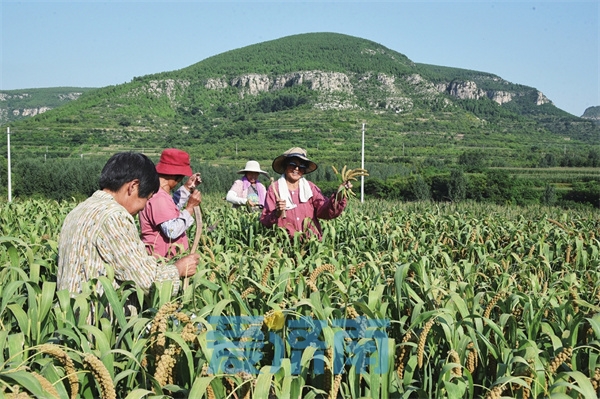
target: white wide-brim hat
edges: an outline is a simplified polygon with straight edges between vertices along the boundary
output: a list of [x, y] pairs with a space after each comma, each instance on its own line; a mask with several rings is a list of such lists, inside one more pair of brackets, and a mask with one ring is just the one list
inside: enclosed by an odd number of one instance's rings
[[245, 167], [237, 172], [239, 174], [244, 174], [247, 172], [256, 172], [264, 175], [268, 177], [268, 173], [267, 172], [262, 170], [258, 162], [253, 160], [251, 160], [246, 163]]

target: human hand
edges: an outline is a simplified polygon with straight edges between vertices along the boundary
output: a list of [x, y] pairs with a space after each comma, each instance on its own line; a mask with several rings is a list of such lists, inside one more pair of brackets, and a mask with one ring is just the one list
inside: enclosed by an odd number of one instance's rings
[[362, 168], [350, 169], [349, 170], [345, 164], [340, 173], [332, 164], [332, 168], [335, 174], [340, 177], [341, 183], [338, 189], [335, 198], [336, 203], [341, 200], [350, 196], [356, 196], [354, 192], [350, 189], [352, 188], [351, 180], [357, 181], [357, 176], [369, 176], [367, 170]]
[[276, 203], [276, 209], [281, 212], [286, 210], [286, 201], [284, 200], [277, 200]]
[[193, 214], [193, 208], [196, 206], [200, 205], [202, 197], [202, 193], [198, 190], [194, 190], [190, 195], [187, 202], [185, 209], [191, 214]]
[[201, 175], [198, 171], [197, 173], [192, 174], [188, 179], [185, 185], [186, 189], [191, 192], [198, 185], [202, 182]]
[[200, 254], [194, 253], [183, 257], [176, 261], [175, 264], [179, 272], [179, 277], [188, 277], [193, 276], [196, 272], [198, 264], [199, 264]]
[[350, 181], [346, 181], [339, 185], [339, 186], [337, 190], [336, 201], [337, 202], [341, 201], [342, 199], [347, 198], [349, 194], [354, 196], [354, 194], [351, 190], [353, 186], [351, 182]]

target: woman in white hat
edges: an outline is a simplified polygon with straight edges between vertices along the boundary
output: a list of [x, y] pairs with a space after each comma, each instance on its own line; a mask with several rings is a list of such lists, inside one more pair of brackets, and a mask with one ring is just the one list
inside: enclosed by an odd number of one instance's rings
[[[320, 239], [322, 235], [322, 230], [319, 219], [329, 220], [338, 217], [346, 206], [348, 200], [340, 195], [338, 199], [335, 194], [328, 198], [324, 196], [315, 184], [305, 179], [305, 175], [312, 172], [318, 168], [317, 164], [308, 158], [305, 150], [295, 146], [273, 160], [272, 167], [274, 171], [281, 174], [280, 178], [269, 186], [264, 208], [259, 221], [267, 227], [278, 226], [286, 229], [292, 238], [297, 232], [306, 235], [314, 234]], [[348, 189], [353, 186], [347, 181], [344, 185]]]
[[260, 165], [257, 161], [251, 160], [246, 163], [245, 167], [236, 173], [245, 175], [242, 178], [235, 181], [226, 196], [226, 200], [231, 203], [233, 207], [239, 207], [243, 205], [247, 206], [248, 209], [257, 211], [262, 209], [264, 205], [266, 194], [266, 189], [264, 185], [257, 180], [260, 174], [268, 177], [268, 173], [260, 168]]

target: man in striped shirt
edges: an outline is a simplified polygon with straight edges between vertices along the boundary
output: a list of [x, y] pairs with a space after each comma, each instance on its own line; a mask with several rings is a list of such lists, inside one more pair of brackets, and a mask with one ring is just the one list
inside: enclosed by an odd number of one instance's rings
[[[82, 292], [90, 280], [102, 276], [108, 276], [116, 288], [124, 281], [132, 281], [147, 293], [154, 282], [173, 281], [173, 295], [179, 291], [180, 277], [187, 277], [195, 274], [199, 259], [199, 254], [191, 254], [181, 258], [174, 263], [161, 262], [147, 253], [144, 245], [140, 238], [134, 218], [144, 207], [146, 203], [159, 189], [159, 179], [153, 162], [143, 154], [128, 152], [114, 154], [104, 167], [99, 180], [100, 189], [70, 212], [65, 219], [59, 238], [57, 285], [58, 290], [67, 289], [74, 294]], [[97, 283], [95, 288], [98, 293], [103, 292], [101, 284]]]

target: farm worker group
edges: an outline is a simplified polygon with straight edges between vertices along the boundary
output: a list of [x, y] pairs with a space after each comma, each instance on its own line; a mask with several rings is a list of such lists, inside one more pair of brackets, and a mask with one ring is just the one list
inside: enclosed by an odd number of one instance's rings
[[[114, 285], [118, 287], [121, 282], [130, 280], [147, 292], [154, 282], [173, 281], [173, 294], [179, 291], [180, 277], [187, 277], [195, 274], [199, 260], [199, 254], [190, 254], [170, 263], [149, 255], [144, 244], [141, 240], [134, 218], [160, 189], [159, 177], [153, 162], [143, 154], [126, 152], [113, 155], [103, 168], [99, 181], [99, 190], [72, 210], [65, 219], [59, 238], [57, 284], [58, 290], [67, 289], [72, 293], [78, 293], [83, 291], [89, 280], [102, 276], [113, 276]], [[95, 288], [100, 294], [103, 290], [101, 284], [97, 283]]]
[[[183, 254], [190, 249], [186, 232], [194, 223], [193, 209], [201, 203], [200, 191], [194, 189], [201, 181], [200, 174], [192, 172], [189, 154], [179, 149], [165, 149], [156, 165], [143, 154], [128, 152], [115, 154], [108, 160], [101, 173], [98, 191], [71, 211], [66, 217], [59, 238], [57, 289], [67, 289], [72, 293], [82, 292], [90, 280], [102, 276], [112, 276], [114, 286], [130, 280], [147, 292], [154, 282], [173, 281], [173, 295], [179, 291], [180, 278], [195, 275], [200, 256], [194, 253], [183, 256], [174, 262], [169, 259]], [[318, 168], [317, 164], [309, 159], [304, 149], [295, 146], [273, 160], [272, 169], [282, 176], [267, 189], [258, 180], [259, 175], [269, 176], [256, 161], [250, 161], [237, 173], [245, 175], [234, 183], [225, 198], [235, 206], [245, 205], [252, 211], [262, 211], [258, 220], [267, 227], [277, 226], [286, 230], [292, 239], [297, 234], [323, 236], [319, 219], [329, 220], [338, 217], [346, 207], [348, 201], [339, 190], [330, 197], [325, 197], [314, 183], [304, 177]], [[133, 218], [139, 213], [141, 238]], [[344, 182], [339, 188], [350, 189], [352, 183]], [[171, 196], [171, 192], [186, 178], [186, 182]], [[103, 292], [101, 284], [96, 283], [96, 292]]]

